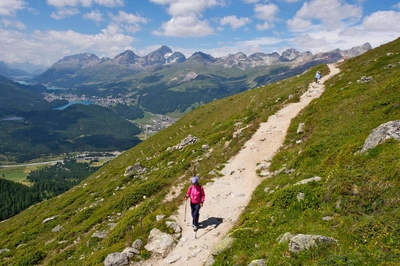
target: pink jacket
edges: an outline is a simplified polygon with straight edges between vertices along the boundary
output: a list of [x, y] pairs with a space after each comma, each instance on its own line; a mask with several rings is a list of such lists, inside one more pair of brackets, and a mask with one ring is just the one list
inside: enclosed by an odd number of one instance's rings
[[205, 195], [203, 187], [199, 185], [191, 185], [188, 189], [186, 195], [187, 198], [191, 197], [191, 203], [195, 204], [199, 204], [204, 202], [205, 200]]

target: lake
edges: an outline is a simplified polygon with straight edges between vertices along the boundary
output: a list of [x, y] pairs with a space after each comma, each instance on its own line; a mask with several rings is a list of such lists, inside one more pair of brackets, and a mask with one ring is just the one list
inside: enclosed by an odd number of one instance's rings
[[52, 109], [55, 110], [63, 110], [70, 106], [74, 104], [80, 104], [87, 105], [94, 104], [94, 102], [93, 101], [79, 100], [77, 101], [69, 101], [68, 104], [54, 108]]

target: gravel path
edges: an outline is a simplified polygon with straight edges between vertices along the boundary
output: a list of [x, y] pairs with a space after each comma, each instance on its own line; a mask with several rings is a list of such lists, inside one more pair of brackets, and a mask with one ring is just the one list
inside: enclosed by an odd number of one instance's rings
[[145, 261], [140, 265], [162, 266], [167, 265], [188, 266], [203, 266], [211, 254], [212, 248], [229, 232], [248, 203], [254, 190], [265, 179], [258, 176], [255, 171], [258, 163], [270, 161], [283, 143], [287, 130], [293, 118], [314, 99], [319, 97], [324, 90], [323, 82], [340, 71], [334, 64], [329, 64], [330, 74], [322, 78], [320, 84], [310, 83], [308, 91], [301, 96], [300, 102], [289, 104], [275, 114], [269, 117], [268, 121], [263, 123], [241, 151], [227, 163], [222, 171], [224, 176], [204, 185], [206, 200], [204, 205], [200, 212], [200, 226], [196, 238], [191, 226], [190, 206], [187, 204], [186, 222], [184, 222], [185, 210], [185, 201], [179, 208], [177, 215], [173, 217], [182, 228], [182, 237], [172, 252], [163, 260], [152, 259]]

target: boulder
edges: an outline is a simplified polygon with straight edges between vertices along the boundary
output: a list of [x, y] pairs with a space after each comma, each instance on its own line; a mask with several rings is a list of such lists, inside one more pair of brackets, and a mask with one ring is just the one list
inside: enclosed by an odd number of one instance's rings
[[398, 140], [400, 140], [400, 120], [395, 120], [397, 121], [392, 121], [385, 123], [374, 129], [365, 141], [362, 150], [361, 148], [361, 153], [363, 153], [369, 150], [386, 141], [387, 139], [392, 138]]
[[145, 250], [152, 252], [155, 257], [158, 257], [165, 258], [173, 248], [174, 244], [174, 238], [170, 235], [161, 231], [157, 228], [153, 228], [150, 232], [150, 234], [148, 238], [148, 242], [145, 246]]
[[223, 239], [213, 247], [211, 253], [215, 256], [227, 249], [229, 249], [232, 245], [235, 239], [229, 236], [227, 236]]
[[116, 252], [108, 255], [104, 261], [104, 266], [118, 266], [127, 265], [129, 264], [129, 260], [127, 254], [125, 253]]
[[316, 235], [298, 234], [290, 237], [289, 250], [291, 252], [297, 252], [309, 249], [310, 247], [317, 246], [318, 243], [325, 242], [337, 242], [337, 240], [326, 236]]

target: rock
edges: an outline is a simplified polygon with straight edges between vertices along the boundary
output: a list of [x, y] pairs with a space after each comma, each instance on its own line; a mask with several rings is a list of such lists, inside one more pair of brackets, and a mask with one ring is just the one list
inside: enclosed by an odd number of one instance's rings
[[125, 253], [126, 254], [128, 258], [132, 258], [135, 255], [139, 255], [140, 253], [137, 249], [130, 247], [128, 247], [124, 249], [122, 253]]
[[136, 163], [135, 165], [127, 167], [125, 171], [124, 176], [136, 175], [139, 174], [139, 175], [144, 174], [147, 170], [147, 168], [146, 168], [139, 163]]
[[235, 239], [229, 236], [227, 236], [223, 239], [212, 248], [211, 254], [215, 256], [227, 249], [229, 249], [232, 245]]
[[196, 143], [198, 140], [198, 138], [196, 137], [191, 136], [193, 135], [187, 135], [189, 136], [182, 140], [180, 140], [182, 141], [178, 144], [172, 147], [173, 150], [180, 150], [189, 145]]
[[212, 266], [215, 262], [215, 260], [213, 256], [211, 256], [213, 255], [209, 256], [204, 266]]
[[328, 221], [333, 219], [333, 217], [331, 216], [326, 216], [322, 217], [322, 220], [324, 221]]
[[166, 216], [162, 214], [161, 215], [157, 215], [156, 218], [156, 220], [157, 222], [161, 220]]
[[166, 221], [165, 223], [168, 228], [172, 228], [174, 231], [174, 233], [180, 233], [182, 231], [180, 226], [175, 222]]
[[61, 225], [58, 225], [52, 229], [52, 232], [58, 232], [64, 229]]
[[140, 249], [142, 247], [143, 243], [144, 242], [140, 239], [136, 239], [132, 244], [131, 246], [136, 249]]
[[207, 144], [203, 144], [205, 145], [202, 145], [202, 149], [205, 150], [209, 149], [211, 147]]
[[150, 232], [147, 245], [145, 247], [146, 250], [152, 252], [155, 257], [158, 257], [165, 258], [169, 253], [172, 249], [174, 245], [174, 238], [170, 235], [161, 231], [157, 228], [153, 228]]
[[398, 140], [400, 140], [400, 120], [395, 120], [397, 121], [392, 121], [385, 123], [374, 129], [365, 141], [362, 150], [361, 148], [361, 153], [363, 153], [370, 149], [371, 149], [384, 142], [388, 139], [391, 138]]
[[254, 260], [249, 264], [247, 265], [250, 266], [266, 266], [267, 264], [266, 265], [266, 260], [264, 259], [257, 259], [259, 260]]
[[91, 237], [94, 238], [105, 239], [107, 236], [108, 232], [106, 231], [95, 231], [97, 232], [93, 233]]
[[315, 177], [306, 179], [305, 179], [298, 182], [293, 185], [296, 185], [307, 184], [307, 183], [315, 181], [316, 182], [322, 181], [321, 180], [322, 178], [318, 176]]
[[54, 216], [47, 218], [42, 221], [42, 225], [43, 224], [50, 221], [54, 220], [57, 216]]
[[358, 84], [367, 83], [373, 80], [373, 79], [374, 78], [370, 77], [363, 76], [358, 80], [357, 81]]
[[166, 261], [170, 264], [177, 262], [180, 258], [181, 260], [181, 256], [179, 255], [172, 255], [174, 256], [167, 257]]
[[0, 253], [10, 252], [10, 250], [6, 248], [4, 249], [0, 249]]
[[277, 243], [281, 243], [285, 242], [290, 241], [290, 239], [293, 235], [291, 233], [288, 232], [284, 233], [285, 234], [279, 236], [276, 240], [279, 242]]
[[297, 134], [301, 134], [305, 132], [305, 123], [301, 123], [298, 125]]
[[290, 252], [297, 252], [309, 249], [311, 247], [315, 246], [320, 242], [337, 242], [337, 240], [333, 238], [327, 237], [328, 236], [314, 235], [299, 234], [295, 235], [290, 238], [289, 249]]
[[305, 194], [301, 192], [297, 195], [297, 199], [300, 203], [300, 201], [304, 201], [305, 195]]
[[118, 266], [127, 265], [129, 264], [129, 260], [127, 254], [125, 253], [116, 252], [108, 255], [104, 261], [104, 266]]

